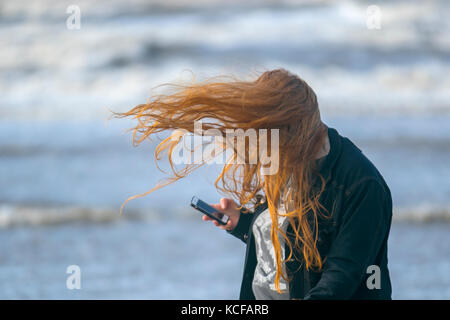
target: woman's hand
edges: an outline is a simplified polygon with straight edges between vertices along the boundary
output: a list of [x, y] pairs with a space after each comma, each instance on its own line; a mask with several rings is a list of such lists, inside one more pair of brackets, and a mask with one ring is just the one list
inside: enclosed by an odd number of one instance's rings
[[240, 215], [240, 211], [237, 204], [231, 199], [227, 198], [221, 198], [219, 204], [211, 204], [212, 207], [225, 214], [229, 217], [228, 221], [226, 225], [221, 225], [216, 221], [204, 214], [202, 218], [204, 221], [212, 221], [214, 225], [218, 227], [223, 230], [233, 230], [238, 223]]

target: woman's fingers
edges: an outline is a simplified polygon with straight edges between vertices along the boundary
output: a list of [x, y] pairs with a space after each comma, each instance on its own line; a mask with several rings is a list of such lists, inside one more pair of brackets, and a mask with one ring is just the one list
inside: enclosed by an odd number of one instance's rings
[[219, 228], [223, 230], [228, 230], [232, 229], [232, 225], [231, 220], [228, 220], [226, 225], [220, 225], [220, 227]]
[[211, 208], [212, 207], [217, 210], [219, 211], [223, 210], [222, 206], [220, 205], [222, 204], [211, 204]]
[[229, 201], [230, 199], [225, 198], [221, 198], [220, 201], [220, 205], [222, 210], [224, 210], [228, 209]]
[[219, 226], [219, 223], [215, 220], [214, 220], [206, 215], [203, 215], [202, 218], [202, 220], [207, 221], [213, 221], [214, 225]]
[[223, 230], [232, 230], [236, 222], [235, 220], [239, 217], [239, 210], [235, 209], [234, 207], [236, 206], [235, 202], [231, 199], [225, 198], [221, 198], [219, 203], [209, 205], [218, 211], [219, 212], [221, 212], [225, 214], [229, 217], [228, 221], [226, 225], [221, 224], [215, 220], [206, 215], [203, 215], [202, 220], [207, 221], [212, 221], [213, 224]]

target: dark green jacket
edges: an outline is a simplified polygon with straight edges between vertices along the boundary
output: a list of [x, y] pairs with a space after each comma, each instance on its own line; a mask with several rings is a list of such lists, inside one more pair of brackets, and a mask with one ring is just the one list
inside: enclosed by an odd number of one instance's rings
[[[325, 262], [321, 272], [307, 271], [303, 266], [301, 254], [296, 253], [297, 258], [286, 262], [287, 271], [293, 278], [289, 284], [291, 298], [308, 299], [391, 299], [391, 283], [388, 269], [387, 246], [392, 216], [392, 201], [390, 191], [383, 178], [376, 168], [350, 140], [342, 136], [334, 128], [328, 128], [330, 143], [330, 152], [321, 162], [320, 171], [326, 182], [325, 190], [321, 196], [321, 202], [331, 215], [331, 219], [319, 219], [318, 250]], [[254, 213], [242, 213], [237, 226], [230, 233], [245, 242], [247, 246], [244, 270], [239, 299], [248, 300], [255, 299], [252, 289], [253, 276], [257, 262], [255, 243], [252, 233], [252, 226], [256, 217], [268, 207], [265, 203], [255, 208]], [[290, 224], [287, 232], [293, 244], [292, 229]], [[285, 245], [286, 257], [289, 253], [289, 246]], [[366, 284], [379, 284], [379, 289]], [[380, 282], [375, 281], [378, 274]], [[379, 266], [379, 273], [374, 270]]]

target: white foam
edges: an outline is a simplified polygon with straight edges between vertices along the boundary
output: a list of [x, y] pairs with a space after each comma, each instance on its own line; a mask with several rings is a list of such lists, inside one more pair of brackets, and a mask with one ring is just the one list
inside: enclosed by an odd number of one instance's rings
[[[369, 31], [365, 25], [366, 5], [355, 1], [323, 1], [303, 8], [298, 2], [286, 1], [275, 10], [264, 5], [273, 1], [248, 3], [245, 10], [224, 11], [204, 11], [207, 1], [177, 1], [171, 2], [134, 0], [131, 4], [118, 1], [78, 1], [82, 11], [82, 30], [70, 31], [65, 28], [66, 5], [58, 1], [11, 1], [2, 5], [2, 17], [12, 19], [0, 25], [0, 36], [2, 47], [0, 54], [0, 116], [4, 119], [31, 119], [35, 121], [70, 119], [104, 119], [107, 115], [107, 108], [129, 107], [148, 98], [150, 89], [158, 84], [176, 79], [180, 72], [190, 68], [196, 75], [206, 72], [210, 75], [229, 72], [235, 62], [228, 63], [223, 59], [228, 56], [231, 62], [246, 56], [252, 59], [241, 63], [247, 67], [285, 67], [303, 76], [319, 94], [321, 105], [329, 111], [356, 113], [383, 113], [392, 111], [406, 113], [450, 112], [450, 67], [444, 56], [450, 47], [450, 43], [445, 36], [450, 29], [450, 23], [438, 13], [445, 10], [447, 5], [443, 2], [409, 4], [405, 2], [382, 3], [383, 25], [380, 31]], [[175, 14], [166, 13], [161, 9], [191, 7], [196, 11], [179, 11]], [[228, 3], [213, 0], [207, 6], [232, 6], [238, 2]], [[396, 55], [404, 55], [401, 63], [395, 62]]]
[[60, 207], [38, 207], [6, 205], [0, 205], [0, 228], [4, 228], [27, 225], [38, 226], [51, 225], [78, 222], [103, 223], [117, 221], [127, 219], [158, 219], [158, 213], [150, 211], [146, 212], [134, 210], [127, 210], [126, 214], [120, 215], [119, 210], [103, 208], [94, 208], [70, 206]]
[[[128, 219], [148, 221], [170, 220], [168, 219], [182, 220], [186, 219], [191, 220], [196, 219], [200, 221], [197, 214], [188, 208], [168, 208], [165, 213], [158, 210], [126, 209], [120, 216], [119, 209], [69, 206], [57, 207], [37, 207], [21, 205], [8, 205], [4, 204], [0, 206], [0, 228], [7, 228], [21, 226], [43, 226], [72, 223], [76, 222], [97, 223], [106, 223]], [[450, 222], [450, 206], [441, 206], [429, 204], [424, 204], [413, 207], [394, 207], [393, 222], [413, 222], [418, 223], [441, 222]]]

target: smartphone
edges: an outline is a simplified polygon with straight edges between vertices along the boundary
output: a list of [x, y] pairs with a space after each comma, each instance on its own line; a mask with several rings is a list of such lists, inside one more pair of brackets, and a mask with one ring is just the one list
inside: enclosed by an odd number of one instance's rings
[[215, 220], [220, 224], [222, 225], [226, 225], [229, 217], [223, 213], [219, 212], [205, 202], [194, 196], [191, 201], [191, 206], [211, 218]]

